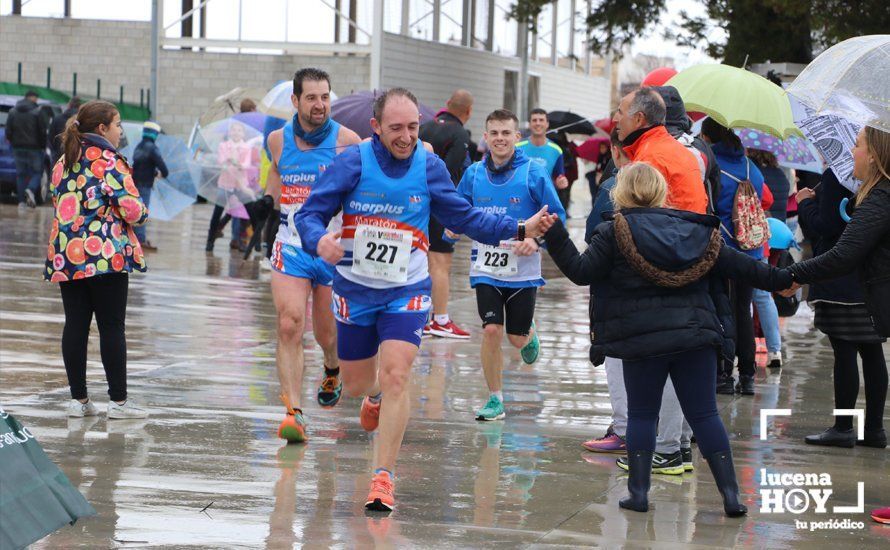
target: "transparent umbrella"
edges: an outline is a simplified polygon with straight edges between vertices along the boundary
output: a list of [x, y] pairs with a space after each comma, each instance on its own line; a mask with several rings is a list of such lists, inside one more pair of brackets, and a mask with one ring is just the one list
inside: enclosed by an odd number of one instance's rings
[[[286, 80], [278, 83], [263, 97], [258, 106], [259, 111], [273, 117], [288, 120], [292, 118], [295, 112], [291, 99], [293, 92], [293, 84], [292, 80]], [[337, 100], [337, 95], [331, 91], [331, 101]]]
[[860, 125], [868, 125], [886, 132], [890, 132], [890, 87], [887, 83], [890, 72], [890, 35], [868, 35], [848, 39], [826, 50], [807, 66], [788, 88], [788, 92], [817, 113], [837, 115]]
[[[160, 134], [155, 142], [169, 171], [167, 178], [157, 179], [153, 185], [149, 218], [168, 221], [196, 202], [197, 194], [197, 187], [201, 177], [202, 169], [182, 140], [165, 134]], [[137, 142], [127, 146], [122, 152], [127, 159], [133, 160]]]
[[245, 99], [250, 99], [256, 102], [260, 101], [264, 94], [264, 90], [257, 88], [245, 88], [237, 87], [224, 94], [219, 96], [212, 102], [198, 120], [200, 127], [206, 127], [214, 122], [225, 119], [240, 112], [240, 103]]
[[262, 190], [259, 184], [260, 153], [262, 146], [262, 134], [250, 125], [232, 118], [215, 122], [199, 130], [193, 144], [193, 155], [200, 169], [198, 193], [210, 202], [223, 207], [229, 215], [247, 220], [249, 216], [245, 206], [260, 198]]

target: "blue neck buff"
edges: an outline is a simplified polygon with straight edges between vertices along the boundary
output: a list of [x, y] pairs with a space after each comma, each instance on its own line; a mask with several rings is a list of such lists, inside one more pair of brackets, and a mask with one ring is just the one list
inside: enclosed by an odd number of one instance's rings
[[310, 145], [316, 146], [323, 142], [329, 135], [334, 127], [332, 119], [329, 116], [322, 125], [310, 132], [306, 132], [301, 125], [298, 119], [299, 114], [295, 114], [292, 121], [294, 135]]

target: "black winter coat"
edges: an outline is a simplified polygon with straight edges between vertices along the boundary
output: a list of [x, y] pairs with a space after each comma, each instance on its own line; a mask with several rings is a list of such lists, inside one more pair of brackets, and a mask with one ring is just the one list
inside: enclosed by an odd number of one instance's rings
[[[839, 208], [843, 198], [853, 200], [853, 193], [839, 183], [832, 170], [824, 171], [816, 198], [798, 203], [798, 219], [803, 231], [812, 237], [814, 257], [824, 254], [834, 247], [847, 225], [840, 215]], [[807, 300], [811, 302], [822, 301], [844, 304], [863, 304], [865, 300], [863, 288], [856, 273], [850, 273], [844, 276], [811, 283]]]
[[77, 114], [79, 108], [69, 108], [64, 111], [52, 119], [49, 129], [48, 141], [52, 152], [52, 162], [54, 165], [62, 155], [62, 148], [61, 135], [64, 131], [69, 119]]
[[10, 144], [14, 148], [22, 149], [43, 150], [46, 145], [47, 124], [40, 111], [40, 106], [29, 99], [22, 99], [16, 103], [15, 107], [9, 111], [5, 131], [5, 135]]
[[762, 166], [755, 162], [755, 164], [760, 170], [766, 184], [773, 196], [773, 202], [769, 210], [770, 216], [784, 222], [787, 217], [787, 206], [790, 189], [790, 183], [782, 169], [777, 167], [767, 166]]
[[[577, 285], [590, 285], [593, 297], [591, 354], [634, 360], [706, 348], [724, 349], [728, 332], [718, 313], [712, 293], [721, 291], [720, 281], [724, 278], [741, 279], [755, 287], [767, 290], [781, 290], [791, 286], [790, 272], [770, 267], [724, 245], [718, 229], [719, 221], [716, 217], [665, 208], [636, 208], [623, 210], [612, 221], [600, 224], [584, 254], [578, 252], [563, 226], [558, 223], [545, 236], [549, 253], [562, 272]], [[722, 309], [725, 313], [729, 304], [721, 300]]]
[[431, 144], [435, 152], [444, 162], [454, 184], [458, 185], [465, 170], [469, 165], [468, 153], [470, 138], [470, 134], [463, 126], [462, 122], [454, 115], [446, 111], [438, 114], [436, 118], [421, 125], [418, 138]]
[[880, 335], [890, 337], [890, 181], [886, 179], [875, 185], [864, 200], [855, 210], [849, 223], [834, 246], [827, 252], [809, 260], [790, 266], [796, 281], [800, 283], [809, 283], [833, 278], [856, 271], [863, 285], [865, 293], [865, 304]]
[[133, 178], [137, 186], [152, 187], [155, 179], [156, 175], [166, 178], [169, 173], [166, 165], [154, 140], [147, 138], [143, 138], [134, 150], [132, 164]]

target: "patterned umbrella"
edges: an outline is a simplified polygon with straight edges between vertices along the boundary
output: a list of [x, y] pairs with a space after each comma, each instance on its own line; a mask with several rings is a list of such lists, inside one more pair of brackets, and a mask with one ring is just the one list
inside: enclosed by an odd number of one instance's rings
[[822, 159], [815, 147], [806, 139], [796, 136], [791, 136], [784, 140], [778, 138], [770, 134], [751, 128], [743, 128], [734, 130], [741, 140], [743, 145], [747, 148], [767, 151], [775, 155], [780, 165], [784, 167], [815, 172], [822, 172]]

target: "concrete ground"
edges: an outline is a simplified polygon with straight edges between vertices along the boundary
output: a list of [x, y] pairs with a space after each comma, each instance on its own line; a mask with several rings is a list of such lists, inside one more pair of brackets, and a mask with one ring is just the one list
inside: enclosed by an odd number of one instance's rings
[[[411, 418], [397, 469], [397, 510], [388, 517], [366, 514], [362, 505], [367, 490], [373, 439], [357, 424], [358, 399], [344, 399], [334, 410], [320, 410], [313, 397], [321, 366], [321, 351], [307, 334], [306, 412], [311, 440], [305, 445], [286, 446], [275, 434], [282, 413], [275, 370], [275, 316], [269, 289], [269, 272], [228, 252], [227, 239], [220, 239], [212, 256], [203, 251], [210, 208], [200, 204], [171, 222], [150, 224], [149, 236], [161, 249], [148, 255], [149, 273], [131, 276], [128, 318], [130, 394], [153, 411], [147, 422], [65, 418], [64, 409], [69, 395], [59, 347], [63, 318], [58, 288], [40, 279], [52, 209], [25, 212], [6, 205], [0, 207], [0, 404], [30, 428], [48, 453], [94, 506], [99, 515], [63, 529], [36, 544], [34, 548], [260, 548], [451, 547], [754, 548], [890, 548], [890, 527], [871, 522], [868, 510], [890, 504], [890, 459], [887, 450], [806, 447], [802, 437], [830, 426], [832, 406], [831, 353], [826, 337], [812, 328], [812, 315], [806, 306], [784, 325], [786, 367], [778, 374], [759, 367], [755, 397], [717, 397], [730, 435], [748, 518], [727, 519], [706, 464], [696, 451], [694, 472], [678, 476], [653, 476], [649, 514], [621, 511], [616, 503], [625, 493], [625, 474], [614, 465], [614, 457], [592, 454], [579, 447], [584, 438], [601, 435], [609, 424], [610, 408], [604, 371], [588, 364], [587, 291], [560, 277], [548, 257], [544, 271], [551, 280], [539, 296], [536, 317], [542, 340], [541, 360], [525, 367], [514, 350], [506, 353], [506, 421], [480, 424], [471, 415], [488, 398], [478, 359], [481, 333], [473, 295], [467, 286], [467, 245], [456, 253], [451, 314], [474, 335], [470, 341], [425, 340], [413, 373]], [[829, 473], [832, 483], [827, 513], [761, 513], [761, 469], [774, 473]], [[103, 412], [107, 397], [95, 328], [90, 348], [89, 389]], [[770, 420], [768, 440], [760, 440], [760, 409], [791, 408], [794, 415]], [[864, 482], [864, 512], [836, 513], [832, 506], [856, 506], [858, 481]], [[862, 522], [844, 529], [810, 529], [810, 524], [832, 519]], [[580, 243], [582, 219], [571, 220], [572, 233]], [[800, 511], [800, 492], [788, 502]]]

